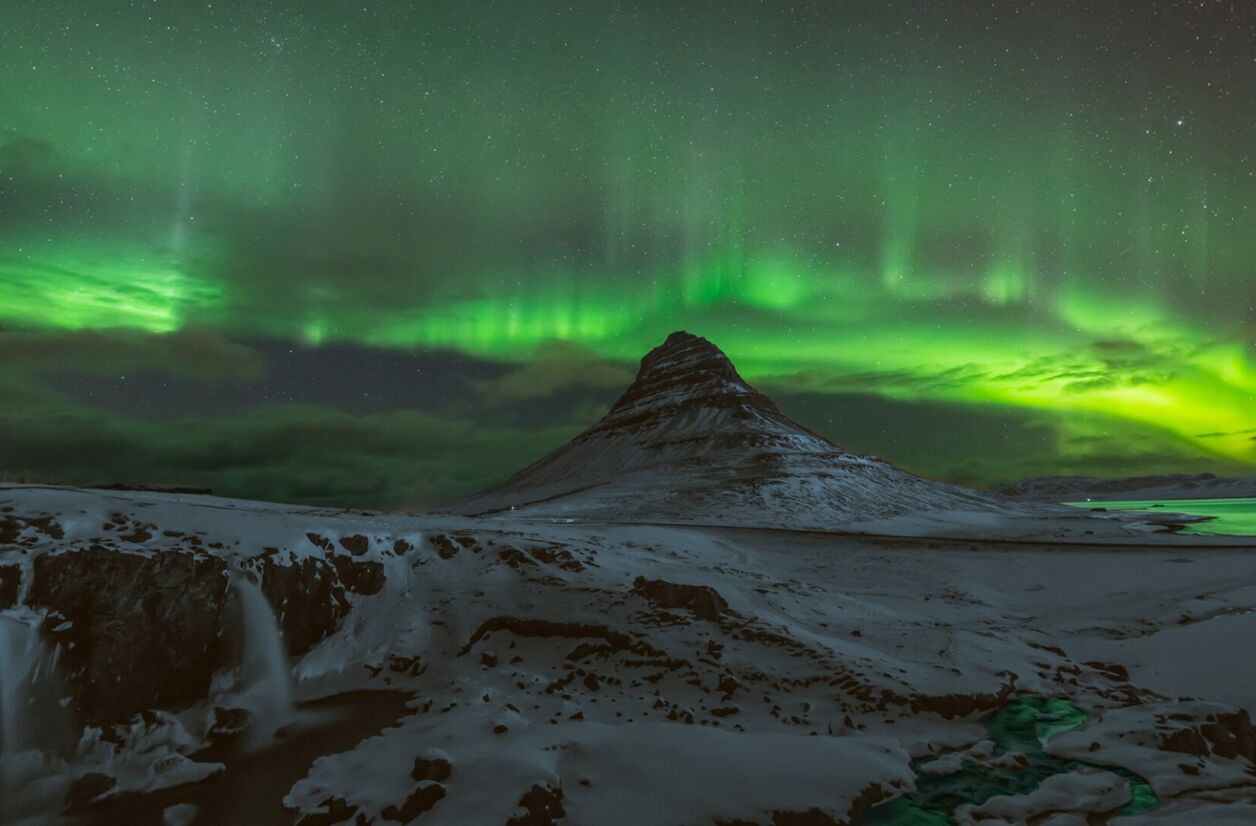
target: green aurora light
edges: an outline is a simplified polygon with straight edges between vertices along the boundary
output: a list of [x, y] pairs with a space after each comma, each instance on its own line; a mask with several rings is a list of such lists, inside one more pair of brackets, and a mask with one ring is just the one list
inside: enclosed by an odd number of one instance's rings
[[643, 3], [559, 4], [381, 4], [366, 16], [343, 15], [330, 3], [285, 16], [235, 2], [193, 11], [154, 7], [145, 21], [73, 3], [0, 13], [5, 38], [0, 90], [0, 324], [30, 330], [214, 331], [230, 338], [268, 337], [313, 345], [349, 343], [391, 350], [443, 349], [500, 362], [525, 363], [552, 340], [575, 341], [599, 357], [629, 364], [676, 327], [703, 333], [724, 348], [749, 378], [810, 393], [868, 393], [892, 399], [1045, 411], [1076, 438], [1097, 431], [1158, 432], [1190, 459], [1210, 455], [1229, 468], [1256, 468], [1256, 307], [1256, 155], [1251, 151], [1251, 61], [1232, 69], [1236, 37], [1189, 63], [1145, 49], [1133, 55], [1100, 49], [1104, 34], [1129, 23], [1129, 8], [1086, 9], [1071, 23], [1018, 3], [989, 19], [866, 3], [805, 4], [795, 19], [749, 4], [736, 21], [703, 4], [665, 13]]

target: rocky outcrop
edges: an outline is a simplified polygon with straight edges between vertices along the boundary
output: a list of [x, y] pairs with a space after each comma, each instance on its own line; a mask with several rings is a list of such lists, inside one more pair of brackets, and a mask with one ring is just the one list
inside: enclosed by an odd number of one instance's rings
[[268, 562], [261, 571], [261, 590], [275, 611], [288, 654], [295, 656], [302, 655], [335, 630], [342, 618], [349, 613], [351, 607], [346, 597], [346, 589], [339, 581], [335, 567], [320, 559], [308, 558], [291, 565], [281, 565]]
[[[26, 604], [49, 612], [45, 628], [50, 643], [60, 646], [62, 668], [80, 720], [96, 724], [121, 721], [150, 708], [180, 708], [206, 697], [215, 672], [234, 663], [242, 633], [239, 604], [231, 589], [225, 559], [200, 551], [132, 552], [96, 544], [87, 548], [36, 556]], [[286, 565], [273, 556], [257, 562], [263, 594], [276, 613], [288, 655], [300, 656], [334, 631], [352, 608], [347, 593], [370, 595], [382, 589], [385, 577], [381, 563], [338, 555], [329, 560], [309, 558]], [[15, 601], [20, 570], [16, 565], [0, 567], [0, 608]]]
[[28, 603], [33, 607], [47, 609], [50, 640], [62, 647], [61, 661], [80, 717], [90, 723], [117, 721], [148, 708], [184, 706], [207, 695], [213, 673], [223, 664], [225, 646], [222, 632], [228, 585], [225, 562], [218, 557], [178, 552], [155, 554], [130, 553], [95, 545], [85, 550], [42, 555], [35, 559]]
[[659, 579], [649, 579], [639, 576], [634, 582], [633, 590], [655, 605], [669, 609], [681, 608], [689, 611], [699, 618], [714, 622], [718, 621], [722, 613], [728, 610], [728, 604], [717, 591], [709, 586], [678, 584]]
[[551, 826], [564, 818], [566, 813], [562, 802], [564, 797], [562, 789], [545, 785], [535, 784], [519, 799], [519, 811], [507, 821], [507, 826]]
[[19, 594], [21, 578], [21, 568], [17, 565], [0, 565], [0, 610], [5, 610], [15, 606]]
[[1256, 764], [1256, 730], [1253, 726], [1246, 710], [1236, 710], [1229, 713], [1210, 713], [1199, 726], [1179, 728], [1161, 736], [1160, 748], [1198, 757], [1216, 756], [1229, 759], [1242, 757]]

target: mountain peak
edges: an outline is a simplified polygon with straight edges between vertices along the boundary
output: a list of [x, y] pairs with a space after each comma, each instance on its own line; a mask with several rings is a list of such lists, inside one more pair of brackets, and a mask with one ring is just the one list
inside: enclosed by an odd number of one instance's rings
[[636, 378], [603, 418], [563, 446], [512, 476], [500, 487], [461, 502], [454, 508], [468, 514], [523, 510], [538, 513], [575, 513], [620, 519], [631, 513], [642, 519], [737, 524], [800, 524], [812, 527], [838, 524], [840, 520], [883, 516], [908, 510], [973, 504], [977, 495], [915, 477], [879, 460], [850, 453], [786, 416], [773, 401], [744, 382], [729, 358], [712, 341], [678, 330], [644, 356]]
[[627, 424], [639, 425], [643, 420], [657, 418], [662, 412], [671, 415], [681, 410], [694, 411], [704, 408], [750, 407], [779, 416], [775, 403], [752, 388], [741, 378], [731, 360], [715, 345], [705, 338], [683, 331], [677, 331], [643, 357], [637, 377], [594, 430], [622, 427]]
[[678, 378], [684, 376], [694, 379], [698, 377], [717, 377], [746, 386], [731, 361], [723, 351], [707, 339], [684, 331], [671, 333], [664, 342], [647, 353], [642, 359], [635, 383], [655, 381], [669, 377]]

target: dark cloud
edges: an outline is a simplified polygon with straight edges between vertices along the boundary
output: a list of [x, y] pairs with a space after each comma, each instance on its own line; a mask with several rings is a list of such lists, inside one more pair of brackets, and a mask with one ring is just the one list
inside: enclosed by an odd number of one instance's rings
[[263, 369], [210, 384], [195, 380], [194, 374], [155, 370], [142, 362], [133, 362], [122, 376], [117, 369], [85, 371], [72, 359], [50, 376], [51, 385], [80, 403], [94, 405], [115, 414], [151, 418], [195, 414], [241, 414], [267, 402], [321, 405], [359, 414], [402, 409], [453, 414], [464, 404], [478, 400], [477, 383], [489, 382], [511, 370], [512, 366], [466, 356], [448, 350], [400, 351], [346, 344], [332, 344], [315, 347], [283, 341], [255, 339], [236, 346], [247, 348]]
[[258, 381], [265, 375], [265, 360], [256, 350], [208, 330], [192, 329], [157, 335], [128, 330], [46, 330], [26, 331], [0, 327], [0, 374], [13, 372], [38, 373], [63, 370], [72, 365], [74, 370], [95, 376], [115, 376], [128, 372], [151, 372], [167, 377], [181, 377], [192, 381], [214, 383], [233, 380]]
[[770, 376], [760, 381], [764, 389], [774, 389], [780, 392], [851, 393], [892, 390], [922, 394], [960, 389], [990, 374], [977, 364], [959, 366], [934, 370], [894, 370], [847, 372], [825, 369], [811, 369], [784, 376]]
[[584, 346], [574, 342], [552, 341], [539, 347], [529, 361], [519, 365], [489, 382], [481, 383], [480, 388], [488, 399], [515, 402], [549, 397], [560, 391], [578, 388], [621, 391], [631, 383], [636, 371], [626, 365], [600, 357]]
[[41, 406], [26, 410], [0, 409], [0, 477], [78, 484], [127, 483], [167, 483], [210, 487], [220, 494], [255, 499], [383, 508], [444, 503], [492, 485], [574, 434], [572, 429], [559, 427], [525, 431], [481, 428], [463, 421], [404, 411], [357, 416], [324, 407], [284, 405], [258, 408], [246, 416], [208, 419], [193, 417], [147, 422], [104, 415], [95, 410]]
[[[497, 380], [520, 381], [519, 366], [479, 360], [444, 351], [408, 353], [345, 345], [311, 348], [260, 339], [244, 344], [196, 331], [157, 336], [118, 332], [28, 332], [5, 330], [0, 339], [0, 476], [73, 484], [166, 483], [210, 487], [220, 494], [256, 499], [384, 508], [443, 504], [490, 486], [562, 443], [604, 412], [604, 404], [577, 398], [587, 380], [568, 371], [573, 363], [586, 370], [597, 361], [578, 349], [551, 347], [532, 378], [546, 382], [547, 395], [520, 400], [494, 397], [489, 390]], [[595, 385], [608, 381], [592, 373]]]

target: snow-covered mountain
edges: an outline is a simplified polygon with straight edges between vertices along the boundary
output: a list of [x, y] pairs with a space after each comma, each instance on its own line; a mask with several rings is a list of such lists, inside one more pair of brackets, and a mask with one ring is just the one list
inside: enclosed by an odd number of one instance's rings
[[914, 476], [878, 458], [851, 453], [787, 417], [773, 401], [747, 384], [725, 354], [708, 340], [685, 332], [675, 332], [643, 358], [637, 377], [603, 419], [559, 449], [515, 474], [497, 489], [461, 501], [451, 510], [468, 516], [512, 512], [528, 515], [751, 526], [838, 529], [859, 521], [881, 519], [918, 511], [992, 511], [1002, 507], [995, 497]]

